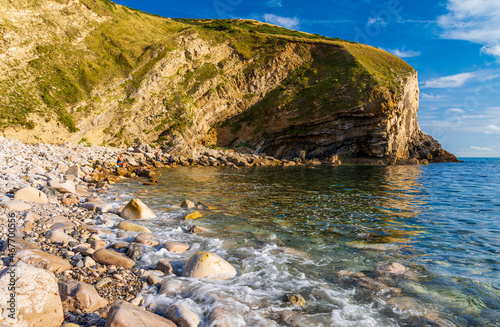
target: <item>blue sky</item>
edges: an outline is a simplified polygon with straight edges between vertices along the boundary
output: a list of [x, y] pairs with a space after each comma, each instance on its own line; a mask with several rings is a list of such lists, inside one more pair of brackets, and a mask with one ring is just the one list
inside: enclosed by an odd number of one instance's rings
[[117, 0], [117, 3], [166, 17], [179, 18], [234, 18], [255, 19], [297, 30], [369, 44], [387, 50], [404, 59], [418, 71], [421, 90], [419, 120], [422, 130], [439, 140], [445, 149], [461, 157], [476, 156], [487, 156], [500, 157], [500, 0], [444, 0], [440, 1], [422, 0], [307, 0], [213, 0], [171, 1], [143, 0], [139, 1]]

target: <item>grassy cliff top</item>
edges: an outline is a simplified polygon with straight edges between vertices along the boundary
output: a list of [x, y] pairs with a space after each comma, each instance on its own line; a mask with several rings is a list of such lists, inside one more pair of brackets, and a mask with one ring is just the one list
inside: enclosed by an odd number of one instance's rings
[[[348, 81], [353, 85], [363, 82], [369, 77], [371, 84], [385, 87], [396, 93], [399, 83], [414, 69], [399, 58], [374, 47], [322, 36], [309, 34], [251, 20], [216, 20], [168, 19], [118, 5], [108, 0], [80, 0], [76, 3], [69, 0], [0, 0], [0, 55], [0, 67], [3, 72], [0, 76], [0, 128], [19, 126], [29, 128], [34, 128], [33, 116], [42, 117], [46, 122], [55, 121], [61, 123], [71, 132], [77, 131], [75, 122], [95, 113], [96, 105], [101, 102], [100, 94], [119, 88], [125, 92], [125, 99], [119, 100], [126, 104], [135, 101], [132, 96], [139, 88], [144, 77], [168, 53], [178, 48], [177, 40], [181, 36], [196, 35], [215, 44], [227, 43], [238, 52], [242, 61], [257, 62], [256, 58], [264, 58], [289, 42], [330, 45], [355, 62], [348, 67], [353, 77]], [[329, 60], [322, 62], [320, 68], [334, 72], [345, 69], [343, 60], [336, 60], [333, 53]], [[25, 14], [31, 11], [34, 15]]]

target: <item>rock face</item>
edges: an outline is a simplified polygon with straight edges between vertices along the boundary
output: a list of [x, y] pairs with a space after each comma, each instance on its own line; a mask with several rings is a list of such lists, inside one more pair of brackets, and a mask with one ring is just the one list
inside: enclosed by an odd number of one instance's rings
[[146, 311], [136, 306], [124, 301], [117, 301], [110, 307], [106, 322], [105, 327], [177, 327], [177, 325], [170, 320], [155, 314]]
[[92, 256], [93, 260], [99, 263], [106, 265], [113, 265], [126, 268], [131, 268], [135, 265], [135, 261], [131, 259], [120, 253], [116, 252], [112, 250], [104, 249], [100, 249], [95, 252]]
[[17, 199], [27, 201], [43, 203], [47, 203], [48, 199], [46, 195], [42, 192], [32, 187], [28, 186], [16, 191], [13, 198]]
[[236, 269], [229, 263], [219, 256], [213, 253], [207, 252], [198, 252], [191, 257], [188, 261], [184, 268], [183, 273], [183, 277], [206, 278], [208, 277], [214, 279], [229, 279], [237, 275]]
[[121, 217], [125, 219], [129, 219], [133, 220], [140, 219], [144, 219], [155, 218], [156, 216], [140, 199], [134, 198], [124, 208], [121, 213]]
[[75, 311], [77, 308], [83, 312], [93, 312], [107, 305], [108, 301], [100, 296], [95, 289], [91, 285], [81, 282], [72, 280], [64, 283], [59, 283], [59, 290], [63, 306], [70, 312]]
[[[38, 326], [51, 327], [60, 327], [64, 319], [62, 306], [56, 279], [53, 274], [45, 270], [22, 264], [13, 267], [15, 273], [11, 275], [10, 269], [4, 269], [0, 274], [0, 324], [12, 326], [27, 327], [34, 327]], [[9, 308], [7, 301], [11, 297], [8, 290], [10, 279], [13, 275], [17, 278], [16, 285], [16, 314], [15, 319], [8, 318], [10, 311], [5, 309]]]

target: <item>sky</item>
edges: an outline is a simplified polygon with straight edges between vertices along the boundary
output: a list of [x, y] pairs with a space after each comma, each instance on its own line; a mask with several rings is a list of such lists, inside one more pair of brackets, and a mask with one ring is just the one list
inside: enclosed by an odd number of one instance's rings
[[170, 18], [231, 18], [254, 19], [296, 30], [368, 44], [388, 51], [402, 58], [419, 72], [420, 97], [419, 122], [423, 131], [437, 139], [445, 149], [460, 157], [500, 157], [500, 0], [309, 0], [193, 0], [189, 1], [129, 0], [115, 0], [117, 3]]

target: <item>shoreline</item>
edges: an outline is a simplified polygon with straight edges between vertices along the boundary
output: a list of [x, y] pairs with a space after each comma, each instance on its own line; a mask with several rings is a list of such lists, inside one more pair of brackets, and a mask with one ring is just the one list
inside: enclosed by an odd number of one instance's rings
[[[165, 322], [167, 318], [177, 323], [190, 322], [192, 326], [203, 320], [207, 326], [240, 326], [242, 317], [220, 306], [208, 313], [194, 312], [182, 305], [173, 305], [159, 315], [140, 309], [146, 303], [145, 298], [151, 292], [167, 294], [176, 288], [175, 278], [179, 276], [197, 278], [232, 279], [242, 267], [235, 267], [220, 257], [214, 259], [227, 263], [223, 272], [209, 270], [214, 257], [203, 252], [195, 253], [188, 262], [161, 260], [150, 267], [134, 267], [142, 252], [142, 247], [171, 251], [186, 251], [192, 245], [175, 242], [162, 242], [140, 223], [148, 220], [123, 220], [123, 215], [98, 197], [109, 196], [109, 187], [123, 178], [138, 176], [149, 178], [149, 183], [156, 184], [159, 175], [156, 169], [165, 168], [154, 162], [154, 152], [131, 152], [101, 147], [39, 145], [31, 146], [17, 141], [0, 138], [2, 169], [0, 205], [0, 217], [16, 214], [16, 231], [14, 237], [1, 231], [2, 247], [14, 251], [15, 266], [19, 272], [18, 284], [30, 285], [29, 276], [40, 275], [46, 284], [31, 286], [35, 290], [48, 289], [44, 303], [57, 298], [56, 307], [41, 307], [40, 315], [48, 314], [46, 326], [60, 326], [65, 323], [76, 323], [83, 326], [112, 326], [123, 319], [124, 312], [133, 312], [149, 321]], [[297, 293], [278, 294], [286, 308], [271, 319], [284, 326], [297, 326], [303, 308], [307, 303], [303, 296]], [[338, 279], [345, 283], [355, 283], [363, 289], [388, 287], [371, 277], [358, 273], [338, 271]], [[30, 184], [43, 193], [29, 193], [25, 199], [36, 197], [37, 202], [14, 199], [16, 192]], [[379, 269], [390, 271], [385, 278], [406, 274], [408, 268], [392, 263]], [[186, 201], [179, 206], [192, 212], [212, 209], [209, 204]], [[127, 161], [133, 171], [117, 169], [112, 165], [118, 154], [125, 152]], [[202, 273], [196, 272], [191, 276], [186, 276], [185, 271], [194, 269], [203, 258], [212, 260]], [[0, 268], [3, 274], [0, 282], [12, 265], [4, 251]], [[118, 253], [124, 254], [107, 261], [95, 254], [103, 249], [110, 251], [104, 257]], [[16, 305], [18, 314], [34, 303], [25, 301]], [[137, 203], [131, 205], [148, 216], [148, 209]], [[127, 223], [121, 230], [109, 222], [114, 220]], [[194, 224], [189, 233], [203, 233], [204, 229]], [[214, 160], [200, 160], [205, 166], [214, 165]], [[226, 159], [229, 164], [221, 163], [235, 169], [238, 164]], [[110, 234], [115, 234], [115, 241], [110, 242], [106, 240]], [[180, 165], [193, 165], [187, 160], [179, 160]], [[274, 159], [259, 158], [275, 164]], [[10, 324], [6, 319], [0, 323]], [[57, 315], [45, 313], [55, 311]], [[53, 189], [61, 190], [59, 195]], [[135, 209], [128, 212], [138, 213]]]

